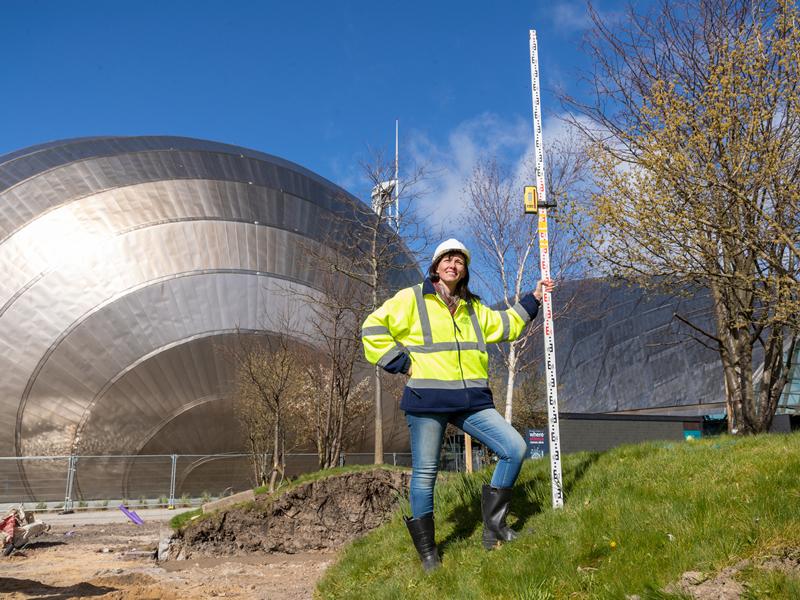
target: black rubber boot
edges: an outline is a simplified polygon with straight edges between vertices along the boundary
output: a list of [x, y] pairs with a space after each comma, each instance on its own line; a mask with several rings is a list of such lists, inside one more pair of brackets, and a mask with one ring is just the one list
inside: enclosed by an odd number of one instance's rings
[[510, 504], [512, 488], [497, 488], [484, 484], [482, 491], [482, 513], [484, 526], [482, 540], [485, 549], [490, 550], [502, 543], [510, 541], [516, 538], [517, 534], [506, 525], [506, 518]]
[[433, 515], [428, 515], [417, 518], [404, 518], [415, 547], [420, 557], [424, 571], [429, 572], [437, 568], [441, 565], [435, 541], [435, 533]]

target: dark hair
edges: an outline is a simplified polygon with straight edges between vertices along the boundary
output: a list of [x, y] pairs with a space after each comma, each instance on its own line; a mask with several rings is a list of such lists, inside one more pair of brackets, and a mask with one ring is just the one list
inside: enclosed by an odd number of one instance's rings
[[449, 251], [438, 258], [435, 262], [430, 265], [428, 272], [428, 278], [434, 283], [439, 281], [439, 276], [437, 272], [437, 268], [440, 261], [447, 256], [453, 254], [458, 254], [464, 257], [465, 262], [464, 269], [464, 275], [457, 284], [453, 294], [469, 303], [476, 302], [480, 302], [482, 298], [470, 291], [468, 286], [470, 275], [466, 257], [462, 252], [456, 251]]

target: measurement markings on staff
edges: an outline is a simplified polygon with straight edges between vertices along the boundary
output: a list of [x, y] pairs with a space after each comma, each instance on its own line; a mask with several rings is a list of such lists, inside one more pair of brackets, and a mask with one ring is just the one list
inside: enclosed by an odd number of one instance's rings
[[[533, 118], [536, 186], [525, 186], [524, 195], [525, 213], [538, 213], [537, 233], [539, 238], [541, 279], [546, 280], [551, 278], [550, 271], [547, 209], [556, 206], [548, 203], [546, 194], [539, 80], [538, 49], [536, 31], [530, 29], [530, 48]], [[544, 343], [546, 375], [548, 418], [552, 487], [552, 500], [553, 508], [561, 508], [563, 504], [563, 493], [558, 412], [557, 385], [552, 302], [551, 294], [544, 289], [542, 301], [544, 324]]]

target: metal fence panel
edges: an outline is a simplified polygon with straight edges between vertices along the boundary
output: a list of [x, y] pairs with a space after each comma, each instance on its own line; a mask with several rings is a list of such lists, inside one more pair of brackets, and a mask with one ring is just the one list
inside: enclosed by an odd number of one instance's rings
[[250, 455], [239, 454], [237, 455], [178, 455], [176, 470], [176, 497], [219, 497], [254, 487], [254, 474]]
[[[185, 505], [224, 496], [258, 486], [260, 482], [249, 454], [225, 454], [221, 455], [145, 455], [73, 456], [0, 458], [0, 504], [32, 503], [67, 509], [112, 507], [123, 501], [132, 506]], [[314, 453], [293, 453], [286, 456], [285, 477], [289, 478], [318, 470], [318, 456]], [[372, 464], [374, 457], [372, 453], [342, 453], [341, 465]], [[385, 453], [386, 464], [401, 466], [411, 466], [411, 453]], [[443, 469], [451, 469], [463, 464], [451, 458], [443, 460]]]
[[[0, 503], [12, 503], [35, 499], [43, 501], [55, 501], [64, 500], [66, 491], [68, 474], [69, 457], [44, 457], [10, 458], [0, 457]], [[27, 480], [21, 476], [23, 465], [27, 475]]]

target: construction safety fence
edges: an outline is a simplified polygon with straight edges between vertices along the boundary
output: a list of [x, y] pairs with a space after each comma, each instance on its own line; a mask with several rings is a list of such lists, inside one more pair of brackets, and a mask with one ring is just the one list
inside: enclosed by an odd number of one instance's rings
[[[67, 510], [112, 508], [122, 503], [132, 507], [169, 507], [194, 505], [254, 487], [257, 481], [252, 456], [248, 454], [171, 455], [48, 456], [22, 457], [0, 457], [0, 506], [23, 503], [30, 507]], [[291, 477], [318, 470], [318, 456], [313, 453], [294, 453], [286, 455], [285, 477]], [[464, 457], [457, 450], [442, 452], [442, 470], [461, 471], [464, 467]], [[338, 465], [373, 464], [373, 453], [342, 453]], [[411, 466], [411, 454], [387, 452], [383, 455], [386, 465]]]

